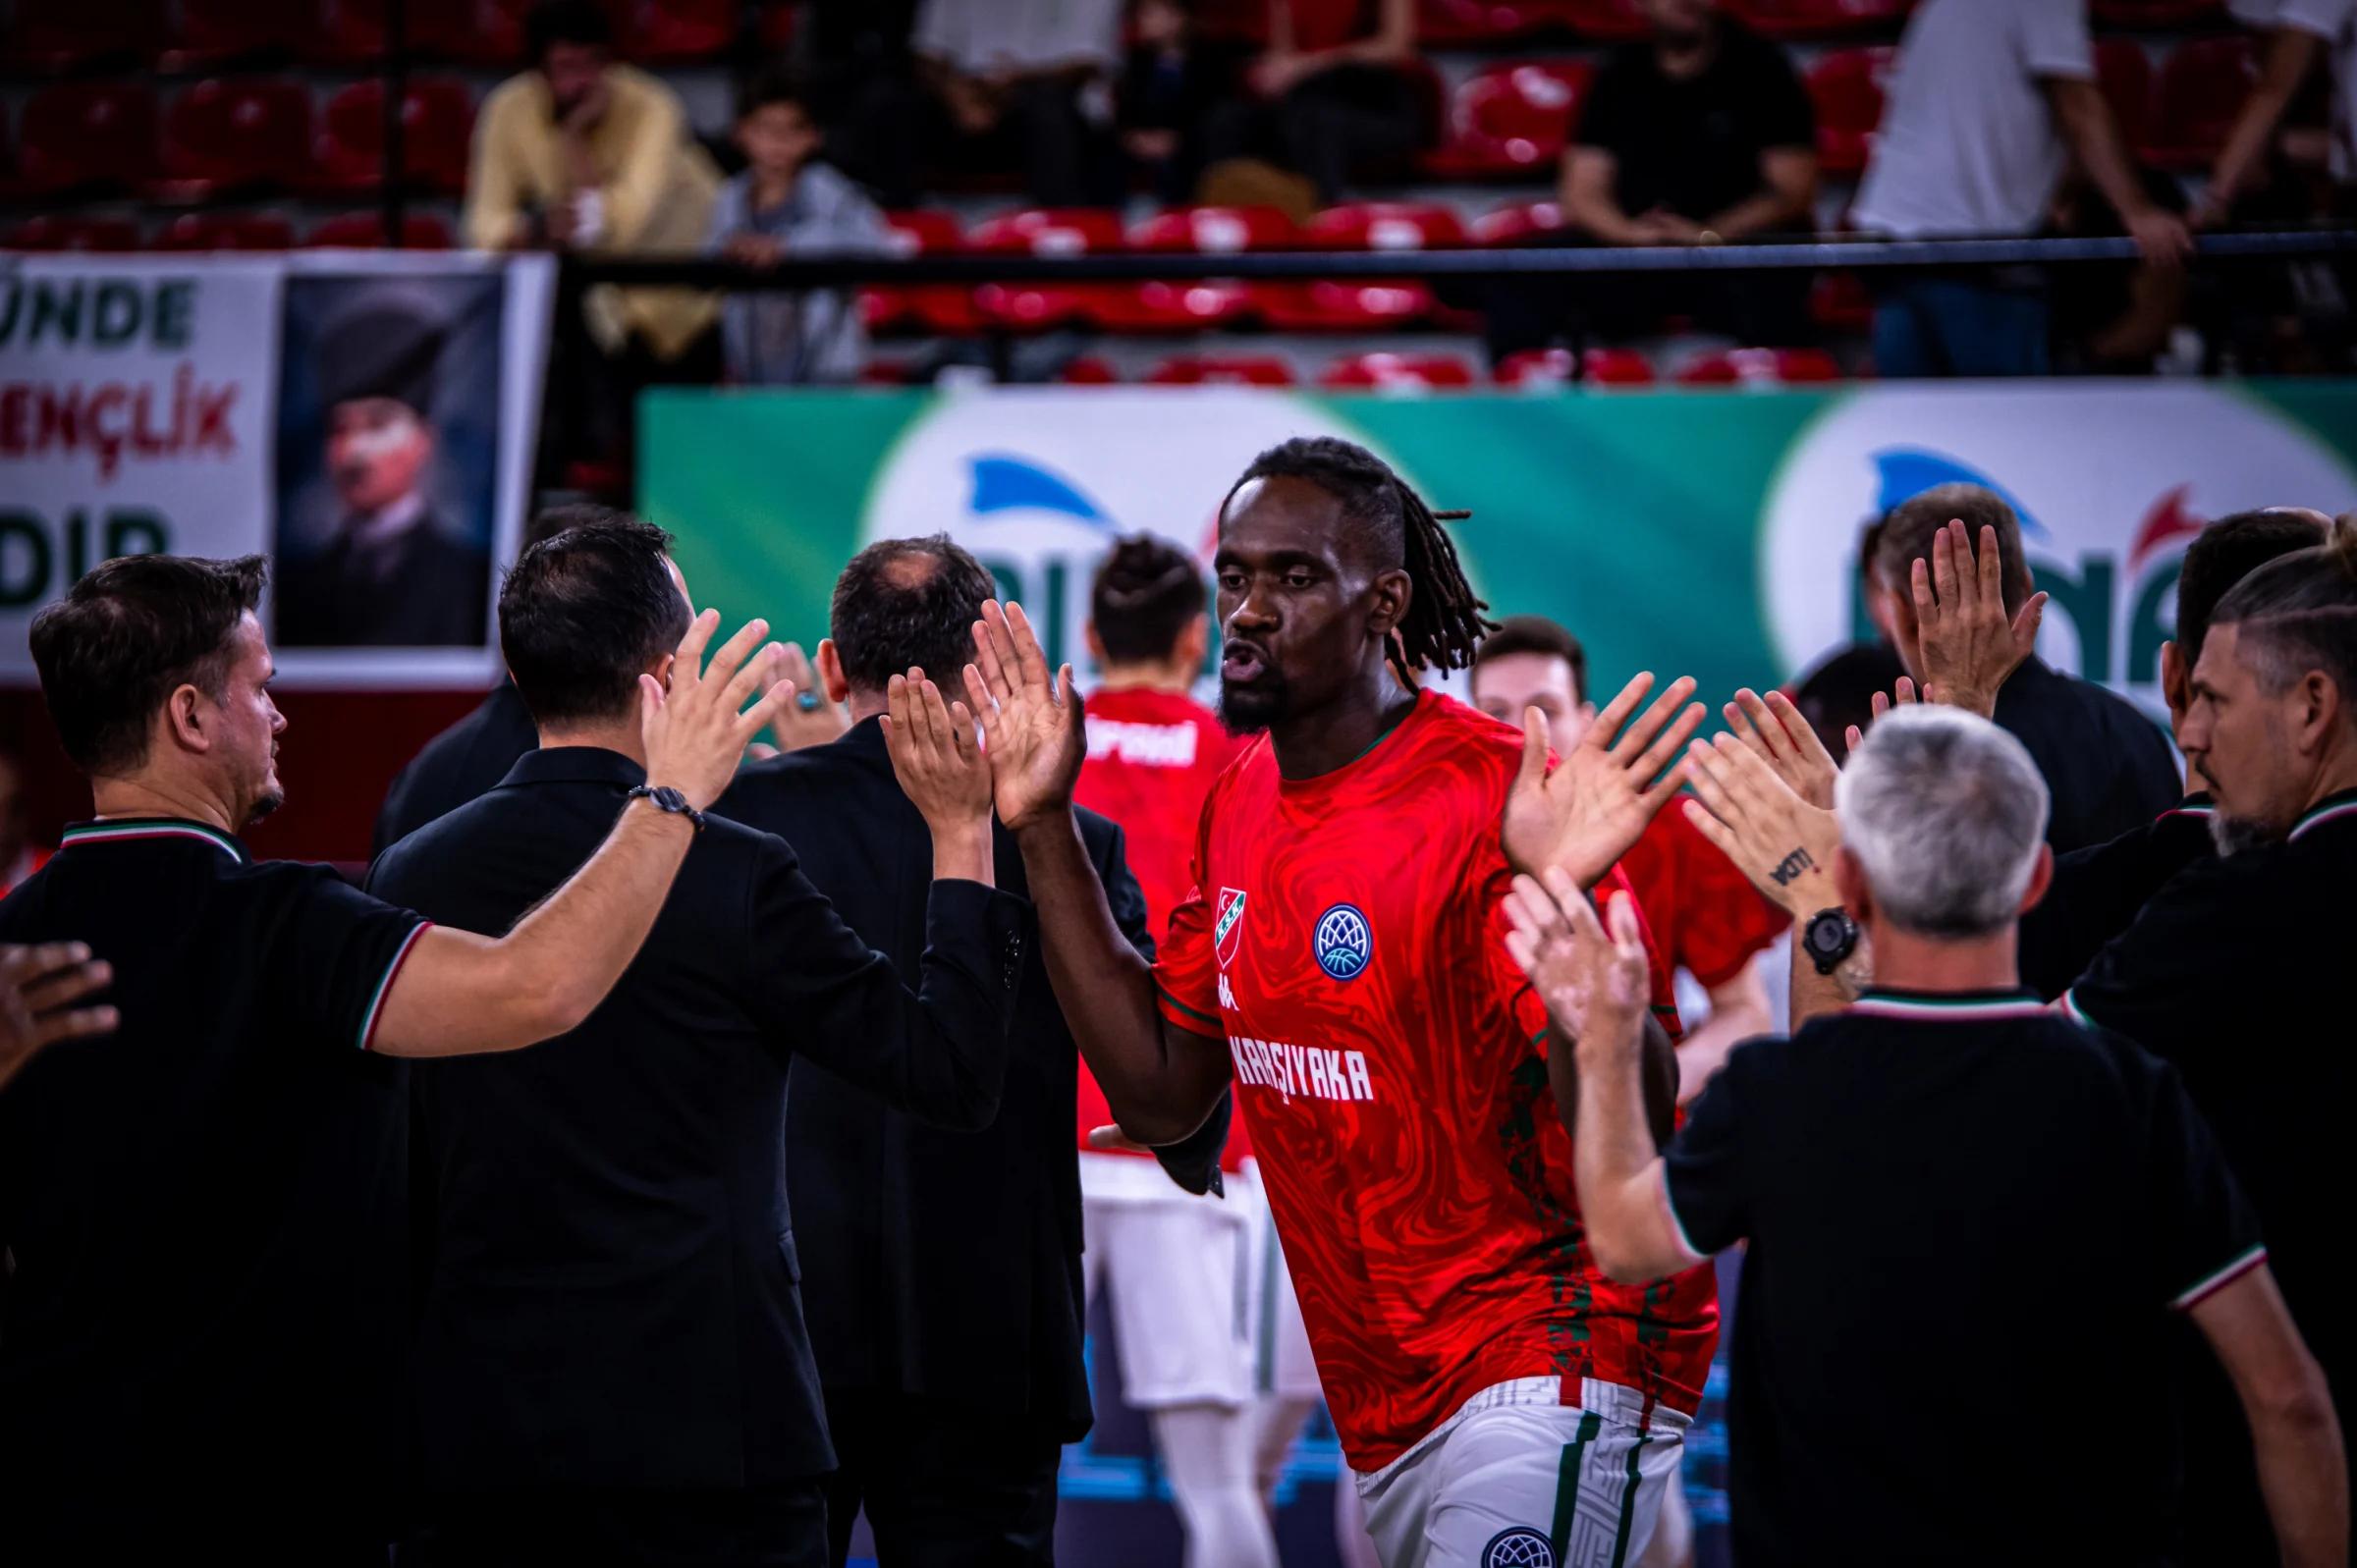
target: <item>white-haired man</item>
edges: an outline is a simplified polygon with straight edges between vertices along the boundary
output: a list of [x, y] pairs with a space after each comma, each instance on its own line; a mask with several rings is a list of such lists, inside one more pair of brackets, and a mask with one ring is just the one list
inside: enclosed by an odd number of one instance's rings
[[[1902, 709], [1876, 725], [1836, 786], [1839, 847], [1790, 880], [1821, 885], [1870, 936], [1877, 984], [1846, 1011], [1737, 1049], [1677, 1138], [1658, 1152], [1641, 1108], [1637, 1061], [1647, 996], [1635, 911], [1616, 896], [1602, 921], [1573, 885], [1517, 879], [1509, 946], [1578, 1053], [1577, 1183], [1589, 1240], [1604, 1271], [1622, 1281], [1659, 1277], [1747, 1238], [1731, 1407], [1732, 1497], [1738, 1554], [1746, 1563], [2020, 1560], [2167, 1560], [2173, 1552], [2171, 1379], [2163, 1375], [2171, 1309], [2190, 1314], [2242, 1392], [2285, 1563], [2344, 1562], [2349, 1526], [2339, 1433], [2325, 1380], [2277, 1293], [2252, 1214], [2176, 1073], [2122, 1038], [2056, 1014], [2017, 987], [2015, 923], [2052, 877], [2047, 789], [2023, 745], [1977, 715], [1929, 707]], [[2033, 1408], [2055, 1399], [2101, 1417], [2101, 1439], [2057, 1446], [2031, 1434]], [[1764, 772], [1729, 770], [1702, 791], [1707, 803], [1754, 786]]]

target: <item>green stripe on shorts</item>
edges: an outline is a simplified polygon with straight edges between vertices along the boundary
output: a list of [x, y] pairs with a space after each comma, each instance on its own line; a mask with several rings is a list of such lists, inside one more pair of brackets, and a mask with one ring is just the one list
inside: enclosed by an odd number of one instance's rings
[[1583, 1452], [1600, 1431], [1601, 1417], [1591, 1410], [1582, 1414], [1573, 1441], [1562, 1450], [1559, 1474], [1559, 1487], [1550, 1538], [1555, 1560], [1560, 1563], [1566, 1559], [1569, 1537], [1578, 1502], [1578, 1482]]

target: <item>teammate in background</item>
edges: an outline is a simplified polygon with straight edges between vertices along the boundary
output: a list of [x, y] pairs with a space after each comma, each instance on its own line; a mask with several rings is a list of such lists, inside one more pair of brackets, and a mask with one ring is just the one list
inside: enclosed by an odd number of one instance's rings
[[[1740, 872], [1676, 811], [1655, 817], [1622, 862], [1657, 949], [1672, 968], [1686, 970], [1710, 997], [1710, 1013], [1678, 1042], [1679, 1103], [1688, 1104], [1719, 1071], [1734, 1043], [1771, 1030], [1768, 991], [1755, 959], [1789, 923], [1783, 913], [1759, 895]], [[1524, 710], [1535, 706], [1546, 716], [1551, 743], [1559, 755], [1568, 755], [1595, 720], [1595, 705], [1588, 699], [1586, 651], [1572, 632], [1538, 616], [1514, 616], [1483, 641], [1474, 659], [1470, 681], [1473, 705], [1507, 723], [1519, 724]]]
[[[1394, 1568], [1489, 1562], [1617, 1563], [1643, 1552], [1706, 1373], [1718, 1326], [1714, 1280], [1706, 1269], [1637, 1289], [1613, 1285], [1587, 1255], [1571, 1181], [1572, 1058], [1504, 951], [1502, 906], [1513, 864], [1565, 869], [1582, 888], [1625, 889], [1615, 865], [1676, 786], [1658, 778], [1703, 715], [1676, 681], [1617, 739], [1651, 685], [1633, 680], [1551, 775], [1537, 718], [1522, 735], [1411, 681], [1416, 668], [1462, 668], [1489, 625], [1438, 519], [1387, 464], [1347, 442], [1291, 440], [1259, 456], [1221, 507], [1215, 569], [1222, 630], [1222, 719], [1235, 731], [1264, 731], [1215, 784], [1197, 837], [1195, 891], [1173, 916], [1160, 963], [1147, 966], [1121, 937], [1082, 849], [1069, 803], [1086, 746], [1069, 667], [1054, 677], [1019, 608], [987, 607], [967, 686], [983, 705], [999, 813], [1020, 843], [1058, 997], [1124, 1131], [1157, 1145], [1195, 1134], [1233, 1082], [1244, 1104], [1334, 1419], [1381, 1555]], [[1667, 1033], [1655, 1031], [1649, 1058], [1658, 1130], [1668, 1136], [1675, 1070]], [[1655, 964], [1653, 1004], [1673, 1019], [1666, 967]]]
[[[1276, 1568], [1274, 1529], [1257, 1496], [1254, 1475], [1254, 1355], [1236, 1321], [1254, 1210], [1238, 1191], [1228, 1201], [1184, 1192], [1144, 1153], [1091, 1144], [1090, 1133], [1114, 1120], [1104, 1096], [1083, 1062], [1078, 1081], [1079, 1176], [1084, 1205], [1086, 1289], [1092, 1296], [1109, 1280], [1126, 1402], [1148, 1413], [1185, 1533], [1188, 1568]], [[1209, 632], [1204, 584], [1195, 561], [1167, 542], [1142, 535], [1118, 542], [1095, 574], [1087, 640], [1103, 676], [1087, 712], [1087, 758], [1074, 790], [1075, 801], [1122, 826], [1157, 946], [1192, 884], [1188, 864], [1203, 799], [1238, 747], [1211, 712], [1187, 695], [1205, 658]], [[1232, 1117], [1220, 1165], [1237, 1187], [1246, 1145], [1241, 1117]]]

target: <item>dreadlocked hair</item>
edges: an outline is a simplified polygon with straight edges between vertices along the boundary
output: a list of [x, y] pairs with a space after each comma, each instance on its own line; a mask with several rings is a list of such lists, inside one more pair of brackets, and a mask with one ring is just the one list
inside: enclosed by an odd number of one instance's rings
[[1295, 477], [1314, 483], [1337, 499], [1347, 520], [1367, 530], [1385, 559], [1402, 565], [1413, 585], [1407, 610], [1389, 639], [1387, 659], [1405, 684], [1415, 685], [1418, 669], [1450, 670], [1469, 667], [1483, 638], [1497, 626], [1483, 615], [1488, 603], [1476, 595], [1464, 573], [1455, 545], [1441, 523], [1469, 517], [1467, 511], [1433, 511], [1390, 465], [1362, 447], [1332, 437], [1296, 437], [1261, 453], [1238, 479], [1220, 509], [1223, 519], [1236, 489], [1259, 478]]

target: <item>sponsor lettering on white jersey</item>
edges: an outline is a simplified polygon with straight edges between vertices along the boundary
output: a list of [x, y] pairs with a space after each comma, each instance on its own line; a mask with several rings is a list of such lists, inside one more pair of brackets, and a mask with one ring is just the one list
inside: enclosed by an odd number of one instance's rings
[[1160, 725], [1093, 719], [1085, 724], [1089, 760], [1096, 763], [1111, 755], [1127, 764], [1150, 767], [1186, 768], [1195, 764], [1199, 734], [1194, 724]]

